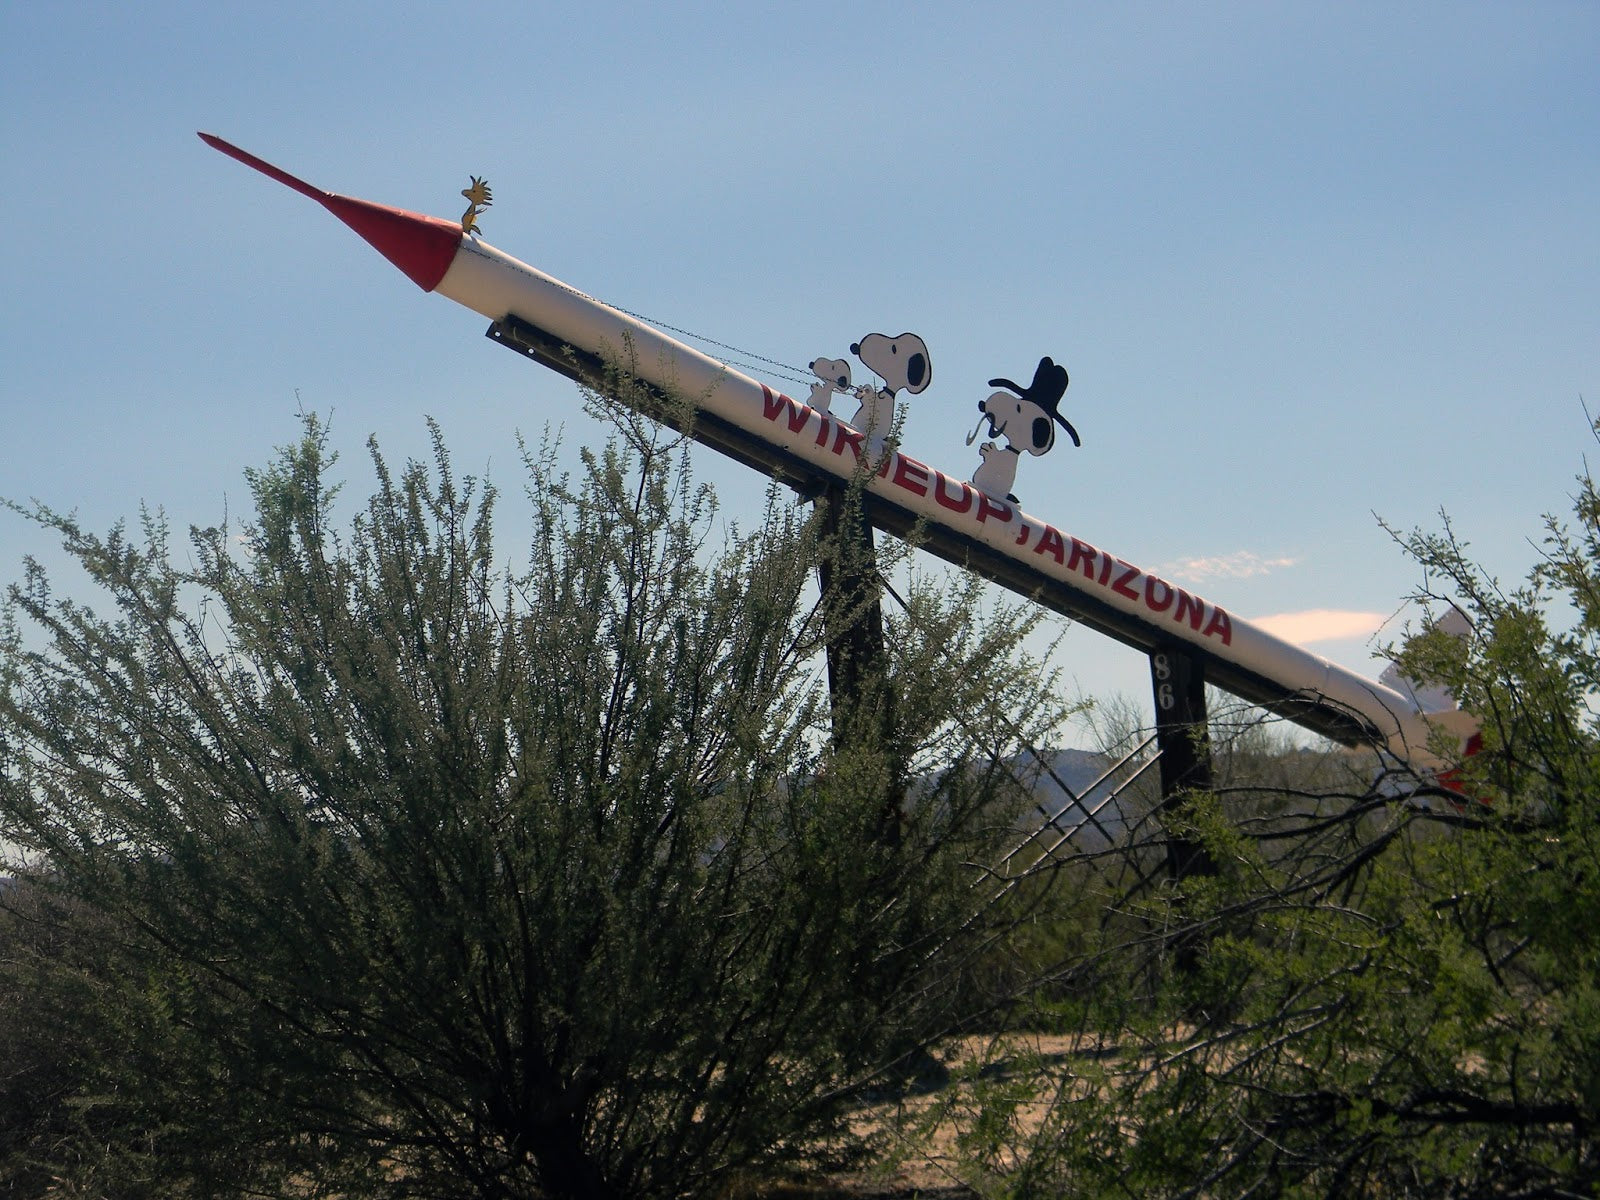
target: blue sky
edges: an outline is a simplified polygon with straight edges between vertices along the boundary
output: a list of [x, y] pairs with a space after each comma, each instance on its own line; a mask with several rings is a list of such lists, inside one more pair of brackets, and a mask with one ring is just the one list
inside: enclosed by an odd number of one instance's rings
[[[1073, 379], [1062, 407], [1085, 443], [1021, 462], [1015, 489], [1029, 512], [1250, 618], [1265, 618], [1335, 661], [1376, 675], [1370, 635], [1421, 579], [1377, 524], [1435, 527], [1444, 508], [1484, 563], [1514, 580], [1532, 560], [1542, 512], [1562, 510], [1589, 443], [1581, 401], [1600, 407], [1600, 4], [1586, 3], [545, 5], [8, 4], [0, 8], [0, 277], [0, 495], [76, 510], [94, 528], [159, 504], [179, 529], [243, 507], [243, 472], [295, 435], [297, 406], [329, 413], [353, 491], [368, 484], [363, 444], [374, 433], [393, 460], [426, 452], [425, 415], [438, 419], [462, 469], [517, 483], [516, 434], [562, 426], [570, 450], [605, 433], [577, 411], [571, 385], [489, 345], [479, 317], [417, 289], [317, 207], [204, 147], [195, 130], [214, 132], [330, 190], [456, 218], [469, 173], [494, 185], [485, 240], [618, 306], [790, 363], [840, 356], [867, 331], [921, 333], [931, 348], [935, 382], [908, 409], [905, 450], [951, 474], [969, 475], [978, 458], [964, 443], [991, 376], [1027, 379], [1041, 354], [1065, 363]], [[1062, 665], [1085, 693], [1147, 692], [1143, 658], [1080, 629], [1067, 634]], [[49, 546], [18, 517], [0, 512], [0, 580]], [[703, 453], [701, 469], [737, 513], [759, 498], [762, 482]]]

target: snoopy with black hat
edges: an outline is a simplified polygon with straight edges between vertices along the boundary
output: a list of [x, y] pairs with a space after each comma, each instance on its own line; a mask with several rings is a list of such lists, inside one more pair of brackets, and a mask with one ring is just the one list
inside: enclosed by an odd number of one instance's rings
[[1025, 389], [1007, 378], [990, 379], [988, 386], [1010, 390], [995, 392], [979, 403], [980, 421], [966, 441], [970, 445], [987, 419], [989, 439], [1005, 438], [1008, 444], [1001, 449], [993, 439], [980, 446], [981, 463], [970, 480], [981, 492], [1018, 503], [1011, 491], [1022, 450], [1037, 456], [1048, 452], [1055, 443], [1054, 423], [1059, 422], [1076, 446], [1082, 446], [1078, 433], [1058, 409], [1068, 385], [1068, 372], [1046, 355], [1038, 362], [1032, 382]]

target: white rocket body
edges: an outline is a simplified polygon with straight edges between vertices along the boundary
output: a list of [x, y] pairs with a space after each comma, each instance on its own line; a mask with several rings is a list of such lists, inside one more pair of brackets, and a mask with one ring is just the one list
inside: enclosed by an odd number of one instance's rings
[[[803, 404], [475, 238], [461, 235], [451, 258], [446, 222], [318, 191], [208, 134], [207, 142], [322, 202], [420, 284], [496, 322], [512, 316], [576, 350], [628, 365], [639, 377], [770, 446], [821, 476], [847, 482], [865, 472], [865, 492], [896, 517], [885, 526], [904, 530], [917, 520], [946, 537], [945, 557], [958, 561], [964, 553], [1011, 564], [993, 576], [1024, 594], [1054, 596], [1053, 606], [1144, 650], [1175, 642], [1191, 648], [1214, 667], [1208, 678], [1257, 702], [1270, 703], [1311, 728], [1357, 730], [1417, 766], [1433, 765], [1426, 746], [1434, 726], [1412, 695], [1368, 679], [1273, 635], [1226, 610], [954, 478]], [[406, 220], [416, 223], [426, 267], [392, 244]], [[375, 234], [365, 226], [367, 209], [379, 210], [385, 226]], [[1461, 727], [1459, 713], [1443, 723]], [[352, 215], [344, 205], [366, 205]]]

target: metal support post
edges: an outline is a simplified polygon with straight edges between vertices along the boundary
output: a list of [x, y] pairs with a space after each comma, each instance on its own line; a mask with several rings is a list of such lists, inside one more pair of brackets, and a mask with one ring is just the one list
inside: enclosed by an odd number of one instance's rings
[[835, 743], [846, 737], [875, 740], [888, 757], [889, 780], [879, 836], [887, 846], [899, 845], [905, 797], [903, 756], [899, 751], [892, 692], [888, 680], [888, 665], [873, 530], [862, 509], [859, 495], [852, 495], [841, 485], [828, 486], [817, 499], [822, 515], [823, 539], [818, 569], [825, 626], [826, 652]]
[[[1188, 793], [1209, 791], [1213, 785], [1203, 665], [1180, 646], [1170, 645], [1159, 646], [1149, 655], [1154, 696], [1163, 812], [1178, 813]], [[1177, 881], [1194, 874], [1212, 874], [1216, 870], [1203, 846], [1191, 839], [1168, 832], [1167, 864], [1170, 877]]]

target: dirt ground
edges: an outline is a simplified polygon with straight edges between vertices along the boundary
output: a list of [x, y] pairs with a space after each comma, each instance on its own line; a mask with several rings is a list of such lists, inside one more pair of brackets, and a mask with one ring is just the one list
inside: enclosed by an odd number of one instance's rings
[[[976, 1200], [980, 1193], [961, 1181], [955, 1146], [955, 1130], [946, 1124], [935, 1129], [929, 1143], [914, 1148], [901, 1146], [905, 1161], [890, 1172], [880, 1170], [839, 1173], [812, 1183], [781, 1184], [755, 1193], [748, 1200]], [[1012, 1034], [1003, 1041], [985, 1037], [967, 1038], [944, 1049], [938, 1057], [948, 1071], [975, 1060], [986, 1065], [985, 1075], [1005, 1072], [1007, 1062], [1024, 1053], [1037, 1062], [1063, 1059], [1083, 1049], [1081, 1038]], [[864, 1109], [858, 1125], [862, 1133], [893, 1133], [896, 1111], [882, 1107]], [[903, 1114], [916, 1115], [946, 1095], [944, 1088], [927, 1087], [903, 1102]], [[1044, 1120], [1046, 1106], [1041, 1103], [1023, 1119]]]

